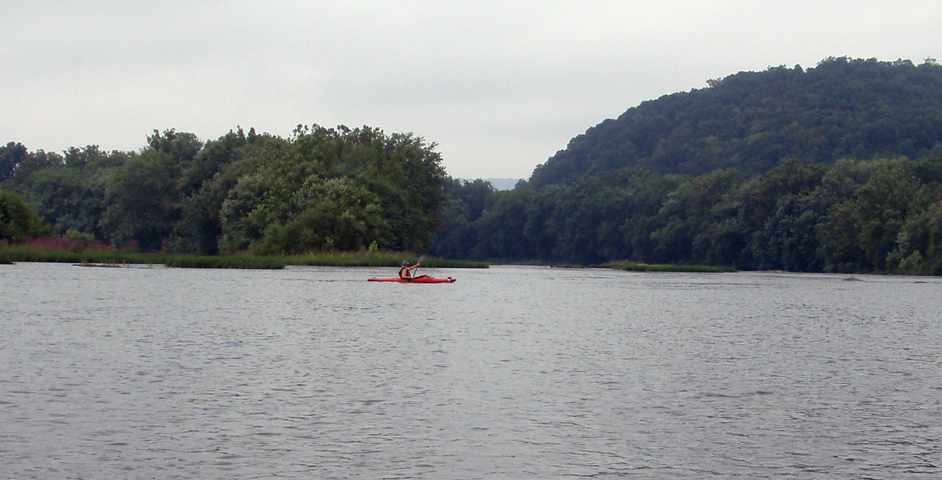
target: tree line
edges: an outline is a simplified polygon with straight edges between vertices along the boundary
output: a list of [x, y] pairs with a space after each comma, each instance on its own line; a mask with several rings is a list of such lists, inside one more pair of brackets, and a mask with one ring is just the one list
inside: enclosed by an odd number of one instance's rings
[[31, 204], [38, 213], [38, 221], [16, 222], [0, 219], [0, 224], [21, 226], [17, 233], [0, 231], [0, 238], [15, 241], [29, 233], [42, 233], [41, 224], [52, 234], [82, 233], [120, 247], [187, 253], [211, 254], [250, 251], [261, 254], [301, 253], [310, 251], [373, 248], [419, 251], [425, 248], [439, 220], [445, 174], [436, 146], [413, 134], [387, 134], [376, 128], [298, 126], [288, 138], [239, 129], [204, 143], [194, 134], [172, 130], [154, 131], [143, 148], [136, 152], [104, 151], [96, 146], [69, 149], [62, 154], [29, 149], [14, 141], [0, 148], [0, 205]]
[[72, 148], [61, 154], [30, 150], [15, 142], [0, 148], [0, 218], [0, 240], [14, 241], [42, 232], [92, 237], [115, 245], [174, 252], [215, 254], [248, 251], [263, 254], [378, 248], [427, 252], [444, 257], [594, 264], [612, 260], [730, 265], [743, 269], [780, 269], [793, 271], [942, 273], [942, 68], [929, 58], [919, 66], [905, 60], [887, 61], [828, 57], [812, 69], [777, 67], [761, 72], [744, 72], [708, 82], [708, 88], [668, 95], [642, 104], [579, 135], [512, 191], [497, 192], [486, 181], [462, 181], [447, 177], [434, 144], [409, 134], [387, 134], [376, 128], [300, 126], [287, 138], [238, 129], [204, 144], [194, 134], [167, 130], [147, 136], [147, 145], [137, 152], [103, 151], [96, 147]]
[[604, 121], [572, 139], [566, 148], [535, 168], [531, 178], [510, 192], [494, 192], [485, 182], [447, 182], [444, 221], [432, 245], [434, 253], [444, 256], [556, 262], [598, 263], [613, 260], [731, 265], [743, 269], [781, 269], [795, 271], [894, 271], [942, 274], [942, 190], [939, 186], [942, 158], [942, 69], [932, 58], [917, 66], [908, 60], [884, 61], [830, 57], [813, 68], [775, 67], [759, 72], [743, 72], [708, 82], [708, 88], [672, 94], [630, 108], [617, 118]]
[[697, 176], [656, 173], [640, 167], [631, 167], [572, 183], [538, 188], [527, 182], [508, 192], [496, 192], [483, 182], [449, 181], [441, 228], [432, 245], [432, 252], [442, 256], [592, 264], [625, 259], [646, 262], [728, 265], [743, 269], [776, 269], [804, 272], [893, 272], [942, 274], [942, 150], [917, 161], [900, 158], [868, 160], [842, 160], [829, 165], [787, 159], [765, 174], [752, 175], [736, 169], [723, 169]]

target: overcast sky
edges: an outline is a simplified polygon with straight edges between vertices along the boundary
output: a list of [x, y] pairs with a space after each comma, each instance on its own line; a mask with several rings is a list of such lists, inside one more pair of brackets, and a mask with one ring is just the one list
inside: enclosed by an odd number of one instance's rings
[[920, 64], [926, 57], [940, 57], [942, 2], [930, 1], [614, 1], [379, 1], [375, 2], [253, 1], [2, 1], [0, 56], [0, 141], [20, 141], [32, 149], [61, 150], [73, 145], [97, 144], [107, 149], [138, 150], [151, 130], [170, 128], [193, 132], [204, 139], [215, 138], [238, 125], [285, 136], [299, 123], [375, 125], [389, 132], [409, 131], [438, 143], [449, 174], [459, 177], [525, 177], [578, 133], [641, 102], [672, 92], [704, 87], [707, 79], [778, 65], [813, 66], [826, 56], [906, 58]]

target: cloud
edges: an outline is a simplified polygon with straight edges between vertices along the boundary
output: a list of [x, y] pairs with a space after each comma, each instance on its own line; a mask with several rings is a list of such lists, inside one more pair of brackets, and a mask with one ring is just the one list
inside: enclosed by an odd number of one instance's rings
[[685, 2], [564, 2], [548, 1], [504, 2], [274, 2], [97, 2], [26, 2], [8, 7], [0, 25], [9, 40], [0, 45], [0, 62], [7, 67], [0, 77], [0, 99], [7, 113], [0, 117], [0, 132], [33, 148], [59, 149], [93, 142], [106, 148], [137, 149], [151, 129], [176, 127], [207, 138], [221, 135], [237, 124], [285, 135], [298, 123], [374, 125], [389, 131], [412, 131], [440, 144], [449, 172], [457, 176], [522, 177], [583, 130], [644, 100], [704, 85], [705, 80], [745, 70], [800, 63], [808, 67], [830, 54], [922, 61], [941, 40], [935, 25], [942, 10], [933, 2], [911, 2], [899, 7], [876, 1], [771, 3], [754, 1]]

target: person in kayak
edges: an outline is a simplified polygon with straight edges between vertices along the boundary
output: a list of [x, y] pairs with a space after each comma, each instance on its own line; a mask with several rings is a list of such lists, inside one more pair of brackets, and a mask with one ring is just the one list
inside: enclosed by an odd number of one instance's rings
[[427, 277], [427, 275], [423, 275], [415, 276], [415, 272], [420, 265], [420, 261], [418, 261], [414, 264], [410, 264], [406, 261], [403, 261], [401, 266], [399, 270], [399, 278], [404, 280], [409, 281], [419, 278]]

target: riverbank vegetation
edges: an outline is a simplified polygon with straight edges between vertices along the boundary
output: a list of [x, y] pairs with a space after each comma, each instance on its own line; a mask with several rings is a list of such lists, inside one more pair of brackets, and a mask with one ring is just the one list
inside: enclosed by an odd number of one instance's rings
[[665, 264], [650, 264], [638, 262], [626, 261], [620, 262], [610, 262], [604, 265], [606, 267], [620, 270], [638, 272], [673, 272], [696, 273], [723, 273], [734, 272], [737, 270], [730, 267], [707, 265], [687, 265]]
[[[68, 263], [101, 266], [139, 264], [162, 265], [179, 268], [228, 268], [251, 269], [281, 269], [288, 265], [299, 266], [374, 267], [398, 267], [404, 259], [416, 259], [416, 255], [409, 253], [381, 251], [328, 252], [289, 256], [229, 255], [191, 255], [133, 252], [104, 249], [71, 250], [40, 247], [25, 245], [0, 246], [0, 262], [41, 262]], [[422, 268], [488, 268], [488, 263], [463, 260], [451, 260], [432, 257], [422, 259]]]
[[47, 232], [35, 211], [19, 196], [11, 192], [0, 189], [0, 245], [21, 242], [28, 238]]
[[395, 266], [405, 254], [378, 254], [383, 251], [427, 252], [441, 258], [592, 265], [627, 260], [638, 268], [661, 265], [712, 265], [747, 270], [760, 269], [811, 272], [873, 272], [942, 274], [942, 69], [930, 58], [924, 63], [828, 58], [813, 68], [777, 67], [708, 81], [708, 88], [672, 94], [641, 104], [580, 134], [511, 191], [496, 191], [488, 182], [450, 179], [434, 144], [408, 133], [387, 134], [377, 128], [298, 126], [288, 138], [237, 129], [205, 143], [192, 134], [173, 130], [154, 131], [143, 148], [136, 152], [104, 151], [93, 145], [56, 154], [10, 142], [0, 151], [0, 241], [15, 244], [44, 233], [109, 248], [174, 255], [269, 257], [286, 264]]
[[617, 119], [604, 121], [576, 138], [511, 192], [497, 192], [484, 182], [447, 182], [442, 226], [432, 245], [433, 254], [457, 258], [539, 259], [547, 263], [597, 264], [625, 259], [648, 264], [698, 264], [727, 266], [744, 270], [761, 269], [812, 272], [888, 272], [942, 275], [942, 94], [942, 68], [930, 59], [918, 66], [907, 61], [885, 62], [841, 58], [825, 60], [814, 69], [777, 67], [764, 72], [747, 72], [710, 82], [710, 88], [666, 96], [630, 109]]
[[[285, 262], [290, 265], [353, 267], [398, 267], [406, 259], [411, 262], [418, 257], [410, 253], [379, 251], [359, 251], [357, 252], [334, 252], [312, 253], [284, 257]], [[454, 260], [435, 257], [426, 257], [421, 259], [422, 268], [488, 268], [489, 264], [484, 262], [468, 260]]]
[[[203, 143], [194, 134], [172, 130], [158, 131], [147, 137], [147, 145], [138, 152], [103, 151], [94, 145], [66, 150], [63, 155], [41, 150], [31, 151], [13, 141], [0, 149], [0, 188], [6, 191], [0, 201], [13, 193], [37, 207], [39, 216], [58, 236], [74, 230], [119, 248], [170, 253], [214, 255], [247, 251], [259, 255], [288, 255], [314, 251], [354, 251], [367, 248], [403, 251], [423, 251], [438, 222], [445, 175], [436, 146], [410, 134], [386, 134], [377, 128], [326, 128], [315, 125], [297, 127], [289, 138], [236, 129], [219, 138]], [[27, 235], [16, 231], [15, 236], [14, 242]]]
[[868, 160], [841, 160], [832, 165], [817, 165], [794, 160], [786, 161], [764, 175], [750, 176], [735, 170], [726, 169], [699, 176], [661, 175], [642, 169], [632, 169], [551, 188], [538, 189], [527, 186], [510, 192], [490, 192], [478, 218], [449, 214], [432, 250], [438, 256], [479, 258], [506, 257], [525, 259], [539, 258], [548, 263], [598, 264], [626, 258], [644, 263], [725, 265], [743, 270], [781, 270], [807, 272], [889, 272], [919, 274], [942, 274], [942, 153], [914, 161], [903, 158]]
[[67, 263], [96, 266], [141, 265], [161, 265], [180, 268], [227, 268], [250, 269], [282, 269], [286, 264], [282, 258], [243, 255], [221, 256], [181, 255], [102, 250], [57, 250], [24, 246], [0, 247], [0, 259], [12, 262], [38, 262]]

